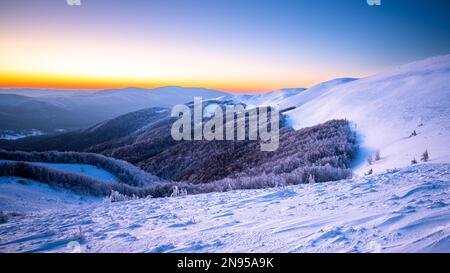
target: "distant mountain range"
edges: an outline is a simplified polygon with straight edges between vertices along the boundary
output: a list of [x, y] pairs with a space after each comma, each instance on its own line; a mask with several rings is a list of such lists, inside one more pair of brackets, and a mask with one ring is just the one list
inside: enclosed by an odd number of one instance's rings
[[151, 107], [170, 107], [174, 105], [191, 101], [197, 96], [207, 99], [228, 95], [224, 92], [202, 88], [189, 88], [173, 86], [168, 86], [152, 89], [130, 88], [93, 91], [42, 90], [38, 89], [0, 89], [0, 133], [6, 131], [20, 132], [35, 129], [48, 133], [54, 133], [56, 129], [71, 130], [84, 128], [129, 112]]

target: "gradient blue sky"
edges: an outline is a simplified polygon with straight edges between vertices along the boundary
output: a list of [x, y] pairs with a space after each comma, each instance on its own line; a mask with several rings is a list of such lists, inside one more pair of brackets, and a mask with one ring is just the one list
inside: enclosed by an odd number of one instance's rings
[[319, 82], [338, 77], [363, 77], [405, 63], [432, 56], [450, 53], [450, 0], [421, 1], [417, 0], [382, 0], [382, 5], [377, 7], [370, 6], [363, 0], [150, 0], [82, 0], [82, 6], [68, 6], [65, 0], [1, 0], [0, 5], [0, 61], [0, 87], [34, 87], [93, 88], [135, 86], [149, 87], [168, 85], [200, 86], [233, 91], [265, 91], [288, 87], [307, 87]]

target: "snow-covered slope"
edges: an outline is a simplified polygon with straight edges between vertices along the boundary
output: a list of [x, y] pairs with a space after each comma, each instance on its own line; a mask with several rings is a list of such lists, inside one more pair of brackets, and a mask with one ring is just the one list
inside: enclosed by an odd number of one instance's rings
[[120, 180], [117, 177], [110, 173], [93, 165], [83, 164], [59, 163], [32, 162], [32, 164], [47, 167], [51, 169], [54, 169], [66, 172], [70, 172], [75, 173], [82, 174], [100, 181], [111, 182], [116, 182]]
[[1, 226], [0, 252], [61, 252], [74, 250], [66, 247], [82, 243], [78, 250], [86, 252], [450, 252], [450, 164], [420, 164], [408, 168], [392, 170], [383, 174], [356, 179], [318, 184], [306, 184], [289, 187], [204, 194], [173, 198], [144, 199], [114, 203], [99, 203], [95, 205], [83, 205], [75, 209], [62, 209], [55, 207], [50, 211], [37, 212], [14, 218]]
[[353, 78], [340, 78], [324, 82], [307, 89], [303, 88], [292, 88], [282, 89], [275, 91], [263, 94], [255, 95], [244, 95], [236, 96], [235, 99], [236, 101], [244, 103], [251, 106], [276, 106], [283, 109], [293, 106], [298, 107], [318, 97], [330, 89], [336, 86], [355, 80], [357, 80]]
[[[33, 180], [11, 177], [0, 177], [0, 212], [12, 212], [27, 215], [36, 214], [44, 212], [54, 212], [55, 210], [72, 209], [77, 209], [83, 205], [101, 202], [103, 200], [98, 197], [79, 195], [65, 189], [53, 187]], [[3, 240], [0, 240], [0, 244], [4, 241]]]
[[[371, 169], [377, 172], [390, 168], [408, 166], [414, 157], [419, 161], [423, 151], [428, 150], [432, 162], [450, 162], [450, 55], [445, 55], [408, 64], [387, 72], [361, 79], [338, 79], [315, 86], [285, 100], [264, 101], [270, 105], [279, 105], [283, 108], [297, 106], [295, 110], [287, 112], [291, 119], [291, 123], [295, 129], [311, 126], [333, 119], [347, 119], [354, 123], [356, 131], [360, 134], [362, 147], [360, 157], [355, 165], [356, 174], [362, 174]], [[370, 166], [365, 159], [376, 150], [380, 150], [381, 159]], [[418, 136], [410, 136], [415, 130]]]
[[339, 78], [322, 83], [316, 85], [296, 95], [283, 100], [278, 103], [281, 108], [286, 108], [294, 106], [298, 107], [303, 105], [308, 102], [320, 96], [329, 90], [337, 86], [356, 80], [357, 79], [351, 78]]
[[[388, 72], [340, 85], [333, 88], [314, 100], [293, 111], [290, 116], [295, 120], [295, 127], [299, 128], [311, 125], [335, 118], [345, 118], [355, 123], [363, 138], [363, 148], [373, 150], [380, 149], [382, 160], [371, 166], [366, 165], [358, 169], [360, 174], [370, 167], [377, 171], [393, 167], [408, 166], [413, 158], [419, 160], [422, 153], [428, 149], [433, 162], [450, 162], [450, 55], [428, 59], [403, 66]], [[417, 136], [410, 137], [413, 131], [417, 131]]]
[[279, 105], [283, 101], [287, 99], [302, 93], [307, 89], [301, 88], [287, 88], [263, 94], [253, 95], [244, 95], [236, 96], [237, 101], [244, 103], [250, 106], [258, 106], [275, 105]]

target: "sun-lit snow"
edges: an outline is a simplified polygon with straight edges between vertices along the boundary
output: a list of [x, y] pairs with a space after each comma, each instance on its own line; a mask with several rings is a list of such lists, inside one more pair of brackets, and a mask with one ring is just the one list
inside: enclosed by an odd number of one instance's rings
[[259, 95], [240, 95], [236, 97], [238, 101], [242, 102], [248, 105], [261, 106], [266, 106], [270, 105], [274, 106], [279, 104], [287, 99], [303, 93], [307, 89], [301, 88], [290, 88], [288, 89], [283, 89]]

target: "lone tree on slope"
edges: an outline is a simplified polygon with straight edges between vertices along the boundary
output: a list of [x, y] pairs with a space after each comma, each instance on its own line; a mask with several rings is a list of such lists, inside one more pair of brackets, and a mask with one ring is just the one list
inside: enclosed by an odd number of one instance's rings
[[427, 150], [424, 150], [426, 151], [422, 154], [421, 161], [423, 162], [427, 162], [429, 159], [429, 155]]

